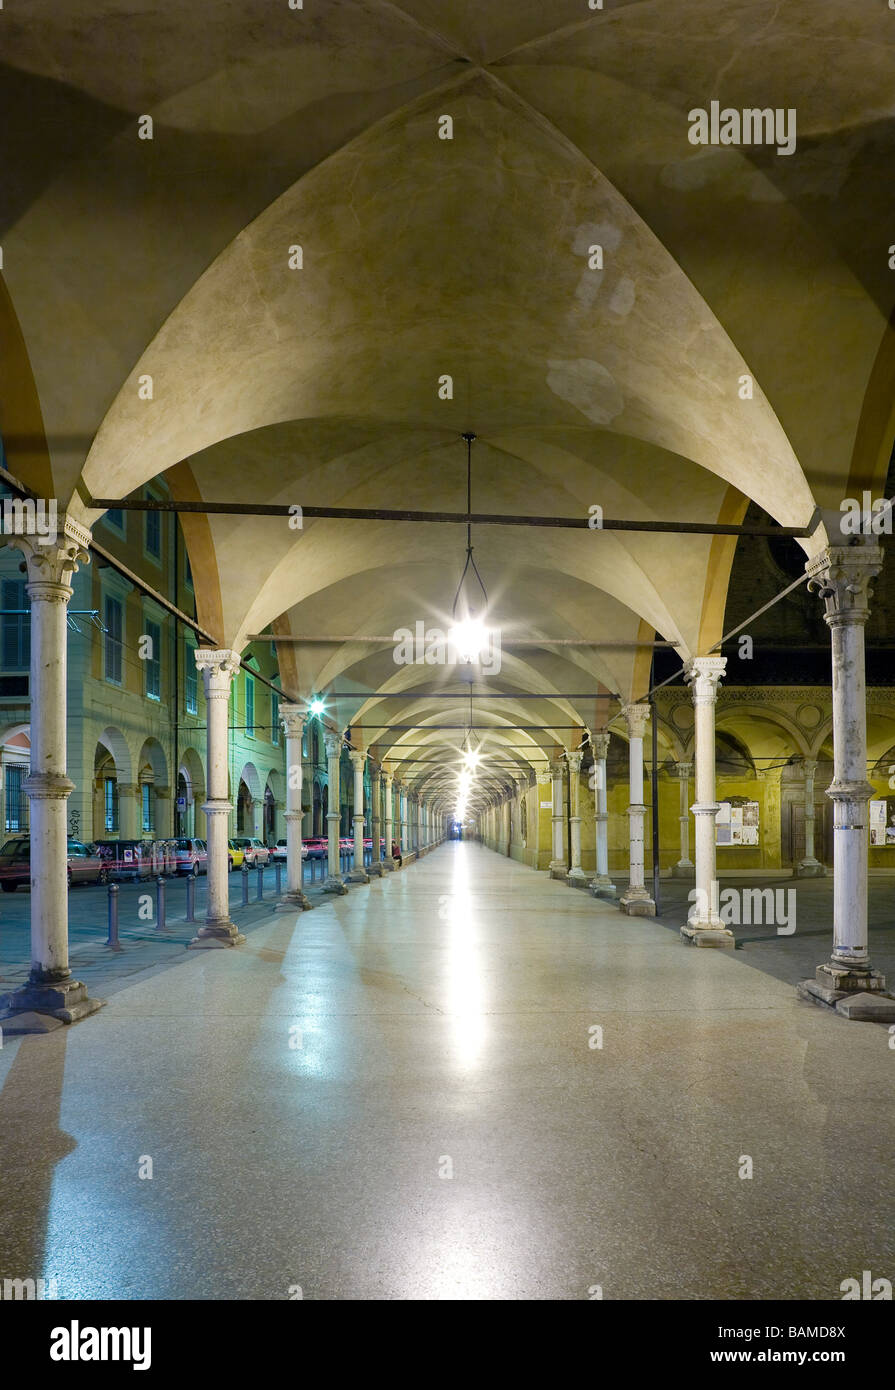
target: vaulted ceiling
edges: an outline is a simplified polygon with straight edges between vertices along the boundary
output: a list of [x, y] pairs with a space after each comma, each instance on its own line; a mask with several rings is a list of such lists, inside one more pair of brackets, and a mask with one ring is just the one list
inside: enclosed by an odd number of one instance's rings
[[[783, 525], [796, 526], [883, 480], [893, 438], [892, 193], [895, 12], [833, 0], [609, 0], [594, 12], [581, 0], [306, 0], [301, 10], [263, 0], [33, 0], [2, 10], [0, 421], [10, 468], [93, 524], [92, 497], [123, 497], [163, 473], [175, 495], [214, 501], [464, 511], [467, 429], [475, 432], [473, 508], [485, 512], [584, 517], [595, 503], [611, 518], [739, 522], [751, 498]], [[549, 637], [632, 644], [656, 633], [687, 658], [720, 638], [733, 542], [716, 536], [477, 527], [472, 540], [506, 650], [480, 722], [503, 762], [540, 766], [573, 725], [594, 725], [595, 700], [558, 698], [564, 692], [643, 693], [648, 648], [550, 646]], [[466, 542], [460, 526], [315, 519], [296, 533], [283, 518], [214, 515], [184, 519], [202, 622], [228, 647], [274, 625], [281, 637], [384, 636], [403, 626], [446, 624]], [[385, 726], [452, 723], [461, 701], [420, 699], [419, 691], [462, 692], [449, 671], [395, 666], [390, 644], [283, 642], [297, 691], [356, 691], [332, 712], [397, 765], [419, 734]], [[796, 110], [797, 149], [692, 145], [688, 112], [716, 100], [726, 107]], [[804, 545], [810, 554], [826, 542], [823, 526]], [[438, 396], [442, 377], [453, 378], [453, 399]], [[153, 139], [139, 138], [143, 116], [153, 118]], [[426, 734], [437, 750], [453, 735]]]

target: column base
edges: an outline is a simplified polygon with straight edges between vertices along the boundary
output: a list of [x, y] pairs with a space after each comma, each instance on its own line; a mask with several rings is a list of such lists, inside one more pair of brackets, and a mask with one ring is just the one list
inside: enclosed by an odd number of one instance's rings
[[695, 865], [689, 861], [680, 861], [672, 867], [671, 874], [672, 878], [684, 879], [693, 878], [695, 875]]
[[208, 923], [199, 929], [196, 936], [188, 943], [187, 949], [191, 950], [202, 949], [219, 949], [235, 947], [245, 942], [246, 938], [230, 920], [224, 920], [218, 922]]
[[864, 972], [829, 962], [816, 968], [815, 979], [800, 982], [796, 987], [797, 994], [806, 1001], [832, 1008], [849, 1020], [895, 1023], [895, 996], [886, 991], [885, 978], [880, 972], [870, 969]]
[[586, 874], [580, 867], [576, 866], [569, 870], [565, 876], [566, 883], [570, 886], [583, 889], [589, 888], [589, 881]]
[[323, 885], [323, 891], [330, 894], [341, 895], [347, 894], [349, 890], [341, 878], [334, 876], [328, 876]]
[[798, 863], [794, 866], [793, 877], [797, 878], [826, 877], [826, 869], [820, 862], [812, 858], [803, 860]]
[[617, 891], [616, 887], [608, 877], [603, 878], [594, 878], [589, 885], [591, 894], [596, 898], [612, 899], [616, 898]]
[[369, 875], [365, 869], [352, 869], [347, 876], [348, 881], [352, 883], [370, 883]]
[[5, 1036], [50, 1032], [65, 1025], [80, 1021], [104, 1007], [106, 1001], [88, 997], [86, 984], [69, 978], [56, 983], [36, 983], [31, 981], [18, 989], [0, 998], [0, 1028]]
[[291, 912], [309, 910], [314, 906], [303, 891], [285, 893], [274, 905], [274, 912]]
[[382, 877], [384, 872], [382, 862], [369, 865], [366, 871], [370, 877]]
[[623, 896], [618, 903], [620, 910], [627, 915], [634, 916], [652, 917], [656, 915], [656, 904], [644, 889], [629, 890]]
[[703, 926], [695, 922], [687, 922], [680, 930], [681, 937], [685, 944], [697, 947], [710, 948], [735, 948], [735, 938], [733, 933], [722, 925], [715, 926], [710, 924]]
[[382, 873], [390, 873], [395, 871], [397, 866], [394, 859], [390, 856], [384, 858], [381, 864]]

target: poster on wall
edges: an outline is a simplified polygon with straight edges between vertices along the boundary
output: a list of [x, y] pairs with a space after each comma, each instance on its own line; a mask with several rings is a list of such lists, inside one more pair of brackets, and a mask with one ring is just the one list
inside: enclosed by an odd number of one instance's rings
[[759, 802], [737, 798], [721, 802], [716, 818], [716, 846], [757, 846], [759, 842]]
[[875, 847], [895, 847], [895, 796], [884, 799], [870, 800], [869, 808], [870, 846]]

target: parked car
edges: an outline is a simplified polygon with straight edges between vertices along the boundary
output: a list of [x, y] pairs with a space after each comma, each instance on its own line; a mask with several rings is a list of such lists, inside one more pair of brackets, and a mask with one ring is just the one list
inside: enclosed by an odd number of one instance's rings
[[133, 840], [103, 840], [95, 842], [95, 852], [102, 858], [112, 879], [147, 879], [153, 874], [153, 843], [149, 841]]
[[270, 852], [260, 839], [251, 837], [242, 837], [236, 836], [233, 843], [243, 851], [244, 862], [250, 867], [266, 866], [270, 861]]
[[312, 837], [305, 841], [302, 848], [308, 852], [302, 856], [310, 859], [326, 859], [328, 852], [328, 841], [322, 837]]
[[241, 868], [244, 857], [244, 850], [236, 840], [232, 838], [228, 840], [228, 871], [237, 868]]
[[[30, 836], [23, 835], [10, 838], [0, 849], [0, 886], [4, 892], [13, 892], [21, 884], [31, 885], [31, 855]], [[82, 882], [105, 884], [109, 878], [109, 869], [105, 861], [92, 848], [76, 840], [69, 840], [67, 850], [67, 873], [69, 887]]]
[[271, 851], [271, 859], [276, 860], [285, 861], [287, 857], [287, 843], [286, 839], [279, 839]]
[[201, 872], [207, 872], [207, 845], [203, 840], [189, 837], [172, 840], [174, 861], [174, 871], [179, 874], [192, 875], [197, 878]]

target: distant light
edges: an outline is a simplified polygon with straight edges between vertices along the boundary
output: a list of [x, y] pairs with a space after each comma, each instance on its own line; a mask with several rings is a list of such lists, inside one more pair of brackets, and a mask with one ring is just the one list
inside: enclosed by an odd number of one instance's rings
[[311, 701], [310, 708], [311, 715], [321, 715], [324, 711], [324, 702], [318, 698], [316, 698]]

